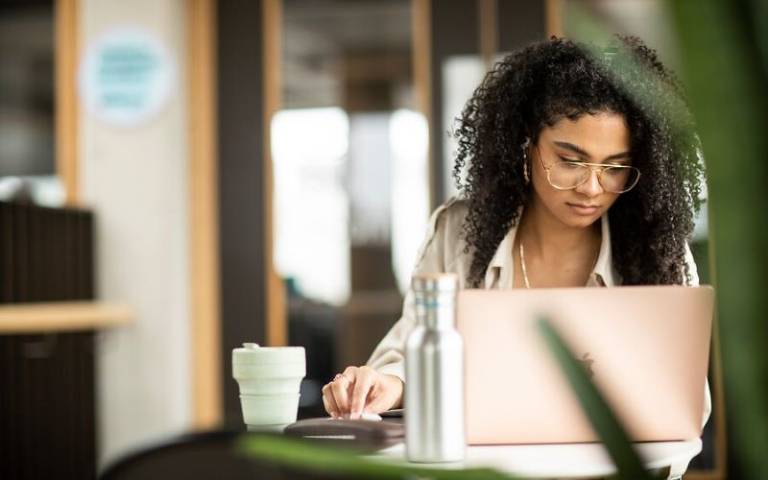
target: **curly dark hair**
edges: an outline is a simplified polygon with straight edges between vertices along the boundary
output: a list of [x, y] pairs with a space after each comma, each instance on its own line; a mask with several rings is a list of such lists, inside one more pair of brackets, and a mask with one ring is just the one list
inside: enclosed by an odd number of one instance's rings
[[606, 48], [555, 37], [528, 46], [512, 53], [496, 64], [474, 92], [457, 121], [454, 135], [459, 142], [453, 176], [461, 196], [468, 201], [468, 213], [461, 232], [467, 242], [465, 253], [472, 252], [472, 261], [467, 281], [470, 286], [479, 286], [489, 263], [506, 232], [518, 222], [520, 209], [531, 197], [531, 187], [523, 179], [523, 153], [521, 147], [527, 137], [536, 144], [541, 129], [565, 117], [576, 121], [581, 115], [609, 112], [623, 115], [628, 126], [633, 163], [643, 174], [635, 189], [621, 195], [609, 210], [614, 266], [624, 284], [682, 284], [691, 279], [684, 259], [686, 242], [692, 233], [695, 214], [702, 204], [701, 189], [704, 172], [698, 137], [679, 81], [658, 59], [656, 53], [635, 37], [615, 36]]

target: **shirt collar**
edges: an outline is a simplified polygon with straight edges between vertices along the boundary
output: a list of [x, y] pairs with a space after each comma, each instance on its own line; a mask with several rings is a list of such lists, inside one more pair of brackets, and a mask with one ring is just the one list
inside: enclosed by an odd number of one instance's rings
[[485, 288], [487, 289], [495, 287], [499, 288], [510, 288], [513, 284], [514, 267], [513, 260], [513, 248], [517, 229], [517, 225], [511, 227], [500, 243], [495, 253], [490, 262], [485, 274]]
[[[514, 279], [513, 248], [516, 235], [517, 225], [511, 227], [500, 243], [486, 270], [485, 277], [485, 288], [511, 288]], [[607, 212], [601, 216], [601, 244], [597, 260], [588, 281], [587, 286], [614, 286], [616, 282], [616, 276], [613, 270], [609, 220]]]
[[612, 252], [612, 246], [608, 213], [606, 211], [601, 218], [601, 245], [597, 260], [590, 276], [590, 284], [594, 281], [597, 286], [612, 286], [616, 285], [616, 280], [613, 269]]

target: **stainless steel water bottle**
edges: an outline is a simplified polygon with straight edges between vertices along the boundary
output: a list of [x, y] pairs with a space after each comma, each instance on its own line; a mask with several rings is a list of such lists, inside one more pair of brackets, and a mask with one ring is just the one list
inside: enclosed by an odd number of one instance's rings
[[405, 403], [406, 455], [408, 460], [414, 462], [445, 462], [460, 461], [464, 459], [466, 446], [464, 416], [463, 351], [463, 342], [455, 327], [455, 306], [458, 287], [458, 277], [453, 274], [416, 275], [412, 280], [416, 317], [416, 326], [407, 338], [405, 356]]

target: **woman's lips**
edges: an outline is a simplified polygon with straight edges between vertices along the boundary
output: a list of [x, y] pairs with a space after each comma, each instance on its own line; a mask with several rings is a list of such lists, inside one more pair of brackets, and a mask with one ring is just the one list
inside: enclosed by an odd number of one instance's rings
[[576, 204], [570, 203], [566, 203], [572, 211], [578, 215], [587, 216], [593, 215], [599, 211], [599, 206], [593, 205]]

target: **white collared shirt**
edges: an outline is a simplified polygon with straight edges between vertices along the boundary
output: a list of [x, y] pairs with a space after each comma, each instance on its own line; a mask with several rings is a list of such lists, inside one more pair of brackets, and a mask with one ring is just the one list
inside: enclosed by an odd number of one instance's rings
[[[461, 231], [468, 209], [466, 200], [452, 198], [435, 210], [428, 223], [427, 235], [419, 250], [413, 274], [430, 273], [458, 273], [460, 289], [467, 288], [466, 281], [472, 261], [471, 253], [464, 253], [465, 243]], [[374, 350], [367, 364], [381, 373], [395, 375], [405, 382], [404, 363], [404, 347], [408, 335], [415, 325], [413, 294], [410, 287], [405, 296], [402, 315]], [[517, 227], [513, 225], [501, 241], [485, 272], [482, 289], [510, 289], [514, 284], [513, 248]], [[587, 282], [587, 287], [614, 286], [621, 284], [621, 280], [613, 265], [608, 214], [601, 216], [601, 245], [597, 260]], [[696, 266], [690, 250], [686, 244], [685, 260], [689, 268], [690, 280], [686, 285], [698, 287], [699, 281]], [[711, 413], [711, 399], [707, 382], [705, 390], [703, 425]]]

